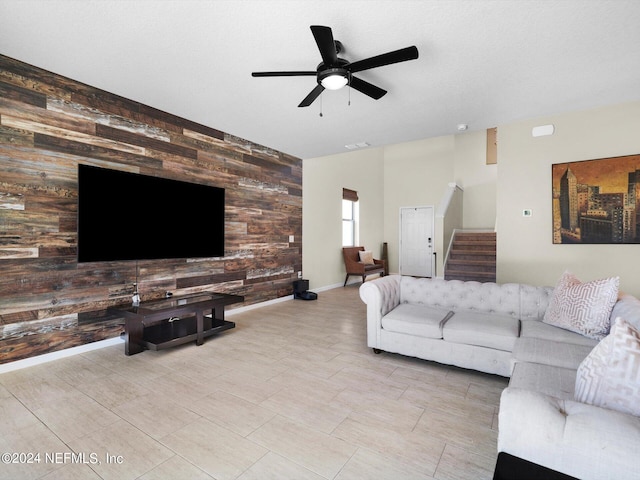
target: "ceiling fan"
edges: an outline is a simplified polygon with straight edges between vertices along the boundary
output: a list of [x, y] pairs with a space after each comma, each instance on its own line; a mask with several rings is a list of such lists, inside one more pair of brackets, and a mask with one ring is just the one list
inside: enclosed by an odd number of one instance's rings
[[347, 85], [376, 100], [384, 96], [387, 91], [352, 75], [355, 73], [391, 64], [412, 60], [418, 58], [418, 51], [416, 46], [412, 46], [353, 62], [352, 63], [337, 56], [343, 49], [342, 43], [334, 39], [330, 26], [315, 26], [310, 27], [323, 60], [317, 67], [315, 71], [285, 71], [253, 72], [252, 77], [303, 76], [315, 76], [318, 84], [301, 102], [297, 107], [305, 107], [311, 105], [316, 98], [326, 89], [337, 90]]

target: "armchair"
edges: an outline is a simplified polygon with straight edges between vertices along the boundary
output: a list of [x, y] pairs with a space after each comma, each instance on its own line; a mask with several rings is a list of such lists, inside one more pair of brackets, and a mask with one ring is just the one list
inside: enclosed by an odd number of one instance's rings
[[343, 286], [346, 286], [349, 276], [354, 275], [362, 276], [362, 282], [365, 283], [366, 276], [374, 274], [380, 274], [380, 276], [384, 276], [385, 272], [385, 260], [372, 259], [373, 263], [366, 263], [360, 260], [360, 252], [364, 252], [365, 248], [361, 246], [356, 247], [343, 247], [343, 255], [346, 272], [346, 278]]

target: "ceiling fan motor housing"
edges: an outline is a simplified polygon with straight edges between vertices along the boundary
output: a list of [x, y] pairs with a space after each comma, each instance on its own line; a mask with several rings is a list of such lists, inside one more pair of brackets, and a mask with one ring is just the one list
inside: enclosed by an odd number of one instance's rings
[[344, 78], [348, 80], [349, 71], [345, 67], [350, 63], [343, 59], [338, 58], [336, 62], [331, 65], [325, 65], [324, 63], [320, 63], [317, 68], [317, 80], [318, 84], [322, 84], [322, 83], [326, 78], [336, 76]]

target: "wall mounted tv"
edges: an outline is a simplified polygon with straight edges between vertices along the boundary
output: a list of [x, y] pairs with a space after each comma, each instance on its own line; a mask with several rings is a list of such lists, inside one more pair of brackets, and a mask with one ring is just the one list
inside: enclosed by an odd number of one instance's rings
[[224, 257], [224, 236], [225, 190], [222, 188], [78, 164], [78, 262], [215, 257]]

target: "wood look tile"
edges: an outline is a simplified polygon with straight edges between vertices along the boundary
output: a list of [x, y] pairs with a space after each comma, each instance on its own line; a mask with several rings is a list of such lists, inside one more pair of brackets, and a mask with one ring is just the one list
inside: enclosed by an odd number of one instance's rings
[[443, 415], [441, 412], [433, 410], [426, 410], [416, 426], [415, 433], [420, 434], [434, 438], [438, 438], [447, 443], [456, 445], [464, 448], [469, 451], [489, 457], [495, 456], [497, 451], [497, 431], [491, 428], [491, 424], [485, 425], [481, 425], [474, 421], [454, 415]]
[[241, 475], [237, 480], [282, 480], [286, 479], [305, 480], [326, 480], [325, 478], [283, 457], [272, 452], [269, 452]]
[[[86, 456], [93, 452], [98, 456], [99, 462], [90, 466], [102, 478], [106, 480], [120, 480], [135, 479], [164, 462], [173, 455], [172, 451], [137, 428], [122, 420], [118, 421], [88, 435], [68, 442], [69, 446], [77, 453], [83, 452]], [[121, 456], [122, 462], [107, 461], [107, 457], [112, 458]]]
[[276, 417], [251, 434], [247, 438], [296, 463], [328, 479], [333, 478], [346, 463], [357, 449], [353, 444], [336, 437], [325, 434], [300, 423], [289, 420], [280, 416]]
[[153, 392], [124, 376], [117, 374], [112, 374], [105, 377], [101, 377], [93, 380], [78, 384], [76, 388], [108, 408], [114, 408], [121, 404], [142, 396], [151, 394]]
[[190, 410], [218, 424], [243, 436], [246, 436], [264, 424], [275, 416], [276, 412], [231, 394], [221, 391], [217, 391], [195, 402], [189, 406]]
[[358, 480], [365, 479], [388, 480], [431, 480], [433, 477], [408, 466], [403, 462], [389, 456], [368, 450], [360, 447], [358, 450], [335, 478], [335, 480]]
[[345, 441], [378, 453], [389, 456], [422, 473], [428, 475], [433, 475], [445, 446], [445, 441], [432, 436], [414, 432], [398, 432], [396, 428], [391, 428], [379, 420], [371, 418], [361, 418], [357, 421], [349, 417], [335, 429], [332, 435]]
[[107, 426], [120, 420], [119, 416], [83, 393], [77, 391], [72, 395], [67, 396], [63, 399], [51, 402], [44, 407], [34, 410], [34, 414], [44, 423], [63, 441], [69, 441], [90, 434], [97, 429]]
[[483, 425], [490, 426], [493, 421], [493, 417], [495, 410], [493, 404], [472, 401], [460, 395], [455, 391], [451, 392], [441, 387], [430, 387], [423, 385], [409, 387], [404, 393], [401, 398], [406, 401], [423, 408], [428, 412], [438, 412], [444, 416], [452, 416], [461, 417], [469, 421]]
[[268, 449], [248, 440], [234, 432], [205, 419], [201, 419], [163, 438], [162, 443], [187, 460], [218, 480], [231, 480], [236, 478], [267, 453]]
[[0, 479], [152, 479], [189, 478], [206, 480], [299, 479], [303, 480], [400, 479], [489, 479], [495, 464], [499, 398], [508, 379], [394, 354], [375, 354], [366, 345], [366, 309], [355, 286], [324, 291], [316, 302], [287, 301], [231, 315], [237, 328], [208, 339], [202, 346], [188, 345], [126, 357], [120, 344], [0, 375], [0, 451], [29, 451], [35, 446], [43, 452], [92, 452], [123, 456], [123, 464], [54, 464], [0, 468]]
[[113, 413], [135, 426], [148, 435], [155, 439], [161, 438], [200, 418], [198, 414], [176, 403], [171, 402], [164, 396], [164, 392], [159, 395], [145, 395], [124, 403], [122, 403], [112, 409]]
[[140, 477], [139, 480], [165, 480], [169, 479], [200, 480], [216, 480], [211, 476], [196, 466], [190, 463], [178, 455], [175, 455]]
[[280, 391], [263, 401], [260, 405], [265, 408], [277, 413], [294, 421], [302, 423], [321, 432], [330, 433], [348, 416], [351, 410], [337, 403], [332, 403], [322, 399], [322, 396], [308, 390], [303, 389], [289, 388]]
[[495, 468], [495, 459], [474, 453], [453, 445], [448, 444], [445, 448], [441, 459], [434, 477], [439, 480], [492, 480]]
[[59, 468], [42, 477], [41, 480], [101, 480], [101, 477], [97, 473], [93, 471], [89, 465], [83, 464], [64, 464]]

